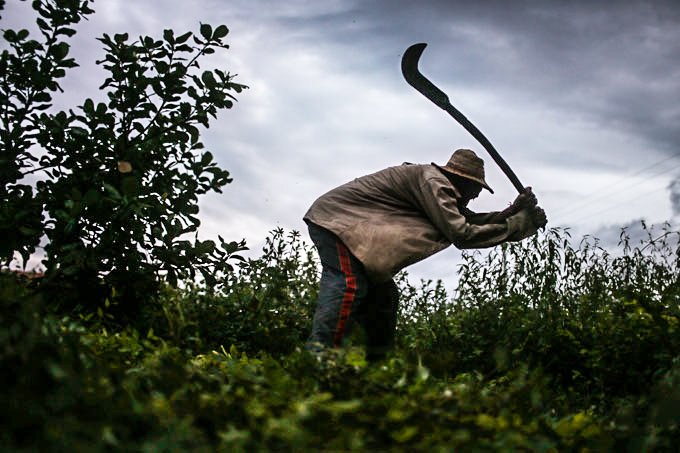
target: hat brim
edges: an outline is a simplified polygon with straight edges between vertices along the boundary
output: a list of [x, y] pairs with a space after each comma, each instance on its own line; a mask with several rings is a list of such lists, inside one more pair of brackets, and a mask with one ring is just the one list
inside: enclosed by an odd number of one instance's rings
[[432, 164], [441, 170], [448, 173], [463, 177], [479, 184], [493, 194], [494, 192], [485, 180], [481, 179], [475, 177], [448, 166], [442, 166], [432, 162]]

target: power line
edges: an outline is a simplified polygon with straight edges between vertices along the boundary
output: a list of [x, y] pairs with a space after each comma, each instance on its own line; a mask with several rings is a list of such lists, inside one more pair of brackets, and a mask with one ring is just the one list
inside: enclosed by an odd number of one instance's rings
[[[649, 195], [649, 194], [659, 192], [657, 191], [665, 190], [666, 186], [665, 185], [661, 187], [657, 187], [651, 190], [643, 192], [631, 198], [626, 198], [597, 211], [597, 214], [601, 214], [612, 210], [620, 206], [620, 205], [632, 202]], [[584, 220], [592, 218], [592, 214], [578, 218], [571, 223], [578, 223]], [[560, 217], [564, 218], [564, 214]]]
[[[619, 192], [614, 188], [622, 182], [628, 181], [633, 177], [676, 157], [678, 156], [671, 156], [655, 163], [629, 175], [623, 177], [610, 185], [601, 186], [610, 190], [601, 191], [600, 189], [593, 191], [593, 194], [583, 199], [576, 203], [559, 208], [554, 213], [561, 217], [585, 206], [590, 205], [595, 201], [609, 198]], [[665, 168], [658, 172], [653, 173], [647, 176], [651, 178], [670, 172], [680, 167], [680, 162], [676, 165]], [[636, 187], [646, 181], [644, 179], [628, 185], [626, 190]]]
[[[616, 186], [617, 186], [633, 177], [643, 173], [648, 170], [660, 165], [668, 161], [677, 157], [679, 157], [675, 155], [670, 156], [655, 162], [648, 166], [626, 175], [617, 180], [611, 184], [604, 185], [593, 191], [593, 194], [581, 200], [575, 204], [565, 206], [561, 208], [558, 208], [557, 213], [565, 212], [569, 212], [575, 208], [589, 203], [590, 200], [594, 198], [600, 198], [608, 193], [608, 191], [602, 192], [602, 189], [611, 189]], [[661, 172], [669, 171], [666, 169]]]

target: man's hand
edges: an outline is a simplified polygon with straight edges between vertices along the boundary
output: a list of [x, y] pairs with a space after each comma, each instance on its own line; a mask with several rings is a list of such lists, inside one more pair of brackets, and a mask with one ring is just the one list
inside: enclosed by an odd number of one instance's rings
[[534, 208], [537, 204], [537, 198], [533, 193], [531, 187], [526, 187], [523, 192], [518, 195], [511, 205], [499, 213], [498, 218], [494, 221], [502, 222], [506, 219], [522, 211], [520, 210]]
[[523, 192], [518, 195], [511, 205], [511, 208], [515, 211], [513, 212], [518, 212], [523, 209], [527, 208], [531, 208], [537, 205], [537, 199], [535, 195], [532, 191], [532, 187], [526, 187]]
[[529, 210], [531, 220], [534, 225], [537, 229], [541, 229], [545, 227], [547, 223], [547, 218], [544, 210], [538, 206], [532, 206]]

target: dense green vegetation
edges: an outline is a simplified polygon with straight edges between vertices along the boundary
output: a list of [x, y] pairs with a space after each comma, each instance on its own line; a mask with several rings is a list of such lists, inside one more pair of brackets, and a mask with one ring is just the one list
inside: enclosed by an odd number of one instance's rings
[[297, 234], [275, 230], [260, 258], [247, 260], [215, 290], [198, 287], [164, 290], [160, 299], [147, 301], [135, 327], [118, 325], [105, 311], [79, 315], [51, 310], [36, 285], [12, 275], [2, 274], [0, 349], [2, 373], [2, 444], [8, 449], [169, 450], [343, 449], [446, 450], [450, 449], [559, 451], [584, 450], [670, 451], [680, 440], [680, 331], [677, 234], [669, 232], [630, 249], [625, 238], [618, 256], [612, 256], [588, 239], [573, 249], [563, 231], [553, 230], [533, 240], [497, 248], [487, 257], [467, 254], [461, 266], [460, 285], [450, 301], [440, 282], [411, 286], [403, 276], [398, 349], [381, 363], [366, 364], [360, 343], [316, 357], [300, 351], [309, 327], [316, 289], [316, 262]]
[[200, 128], [207, 128], [221, 110], [230, 109], [245, 86], [234, 81], [234, 76], [222, 69], [201, 69], [201, 65], [210, 64], [210, 55], [227, 48], [228, 27], [201, 24], [199, 33], [164, 30], [161, 38], [144, 35], [132, 40], [127, 33], [101, 35], [102, 55], [98, 62], [104, 78], [98, 91], [75, 108], [57, 112], [53, 104], [55, 94], [62, 90], [59, 82], [77, 63], [69, 55], [77, 24], [94, 13], [89, 0], [33, 0], [36, 34], [26, 29], [4, 29], [0, 67], [0, 265], [7, 266], [19, 254], [25, 262], [42, 240], [44, 244], [46, 274], [53, 299], [65, 306], [100, 307], [115, 288], [118, 293], [117, 318], [135, 319], [142, 298], [157, 293], [163, 281], [175, 286], [181, 280], [203, 279], [207, 284], [215, 284], [214, 277], [231, 271], [230, 258], [244, 247], [244, 243], [198, 239], [198, 196], [219, 191], [232, 181], [229, 172], [219, 167], [200, 139]]
[[[237, 255], [244, 243], [198, 239], [198, 195], [219, 190], [232, 180], [199, 141], [200, 131], [244, 89], [227, 71], [199, 69], [207, 55], [226, 48], [227, 27], [202, 24], [198, 34], [163, 31], [163, 38], [144, 37], [131, 41], [126, 33], [102, 37], [103, 102], [87, 99], [74, 110], [55, 112], [51, 100], [67, 70], [78, 65], [68, 56], [75, 25], [92, 12], [87, 0], [35, 0], [37, 39], [26, 30], [4, 30], [0, 62], [0, 224], [0, 445], [3, 451], [256, 451], [268, 450], [535, 451], [607, 450], [670, 451], [680, 443], [680, 300], [678, 232], [650, 230], [647, 241], [633, 245], [623, 231], [619, 251], [608, 253], [589, 237], [575, 245], [564, 230], [551, 230], [529, 240], [463, 256], [457, 290], [448, 296], [441, 282], [410, 283], [405, 273], [399, 276], [401, 298], [396, 349], [383, 362], [367, 364], [358, 330], [347, 347], [312, 356], [300, 349], [309, 331], [317, 294], [318, 266], [314, 252], [296, 233], [273, 230], [260, 257], [246, 260]], [[33, 280], [6, 267], [18, 253], [24, 261], [44, 242], [46, 274]]]

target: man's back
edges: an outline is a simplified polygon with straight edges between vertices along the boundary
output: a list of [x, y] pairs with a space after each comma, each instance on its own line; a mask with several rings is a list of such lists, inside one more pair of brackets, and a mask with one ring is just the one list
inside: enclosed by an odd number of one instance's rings
[[364, 265], [369, 276], [377, 281], [389, 279], [401, 269], [446, 248], [452, 243], [461, 248], [492, 246], [509, 239], [523, 226], [517, 222], [489, 225], [476, 225], [468, 222], [458, 206], [459, 192], [442, 172], [434, 165], [416, 165], [404, 164], [361, 177], [336, 188], [319, 197], [304, 216], [305, 221], [318, 225], [337, 235]]

